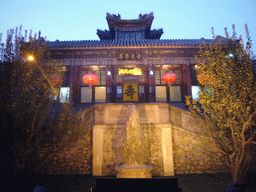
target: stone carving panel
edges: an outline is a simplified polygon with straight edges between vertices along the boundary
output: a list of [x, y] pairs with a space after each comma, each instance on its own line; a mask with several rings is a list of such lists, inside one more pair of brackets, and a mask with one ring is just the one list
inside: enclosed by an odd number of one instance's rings
[[[116, 176], [115, 166], [123, 163], [122, 158], [123, 149], [123, 145], [125, 142], [126, 134], [125, 130], [125, 126], [119, 127], [118, 128], [110, 124], [107, 129], [103, 129], [103, 153], [102, 176]], [[152, 175], [155, 176], [164, 175], [163, 160], [161, 140], [161, 128], [156, 128], [151, 124], [142, 124], [141, 127], [143, 132], [145, 149], [144, 153], [147, 158], [145, 159], [145, 163], [153, 166]]]
[[123, 139], [125, 138], [125, 128], [115, 128], [111, 127], [107, 129], [104, 129], [103, 134], [103, 158], [102, 175], [105, 176], [114, 176], [116, 175], [115, 166], [119, 165], [122, 161], [122, 157], [121, 155], [123, 146], [122, 148]]

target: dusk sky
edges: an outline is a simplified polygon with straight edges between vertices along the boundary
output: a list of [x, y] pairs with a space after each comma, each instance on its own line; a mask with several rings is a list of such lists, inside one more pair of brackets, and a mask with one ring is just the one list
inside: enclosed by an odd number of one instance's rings
[[[225, 36], [224, 29], [226, 26], [230, 35], [232, 34], [232, 24], [235, 24], [237, 34], [245, 37], [245, 30], [244, 26], [247, 22], [253, 45], [256, 43], [256, 0], [160, 0], [131, 0], [127, 1], [123, 0], [92, 0], [94, 1], [83, 0], [0, 0], [0, 6], [1, 10], [0, 15], [0, 33], [3, 33], [3, 41], [5, 44], [7, 30], [22, 25], [23, 31], [32, 29], [34, 34], [41, 30], [43, 36], [47, 36], [48, 40], [53, 41], [58, 40], [62, 41], [75, 40], [100, 40], [96, 34], [98, 28], [102, 30], [108, 29], [106, 18], [106, 13], [115, 14], [120, 14], [122, 19], [138, 19], [138, 15], [153, 12], [154, 18], [151, 29], [156, 29], [163, 28], [164, 33], [160, 39], [199, 39], [203, 37], [208, 39], [212, 39], [211, 27], [214, 27], [216, 35]], [[255, 45], [253, 49], [255, 53]]]

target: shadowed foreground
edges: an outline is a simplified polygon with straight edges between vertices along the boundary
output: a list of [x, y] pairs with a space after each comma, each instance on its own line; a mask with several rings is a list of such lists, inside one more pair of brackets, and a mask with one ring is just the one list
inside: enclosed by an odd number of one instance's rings
[[[182, 192], [224, 192], [227, 187], [231, 184], [231, 175], [228, 173], [205, 173], [201, 174], [187, 174], [175, 175], [178, 179], [178, 187], [182, 188]], [[40, 176], [37, 185], [45, 188], [45, 190], [37, 188], [35, 192], [44, 191], [51, 192], [49, 191], [60, 192], [87, 192], [91, 191], [91, 187], [95, 187], [95, 181], [97, 177], [93, 177], [90, 175], [43, 175], [45, 176]], [[256, 172], [249, 171], [246, 178], [247, 188], [246, 192], [251, 192], [256, 191]]]

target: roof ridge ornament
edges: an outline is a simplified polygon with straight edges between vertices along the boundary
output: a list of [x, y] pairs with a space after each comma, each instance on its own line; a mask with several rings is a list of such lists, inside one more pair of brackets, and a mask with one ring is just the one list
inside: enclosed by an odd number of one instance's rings
[[117, 14], [119, 15], [111, 14], [107, 13], [107, 17], [110, 17], [117, 20], [121, 20], [121, 17], [119, 13]]
[[137, 19], [141, 20], [145, 19], [149, 17], [153, 17], [153, 12], [150, 12], [152, 13], [141, 15], [143, 14], [139, 14], [139, 18]]

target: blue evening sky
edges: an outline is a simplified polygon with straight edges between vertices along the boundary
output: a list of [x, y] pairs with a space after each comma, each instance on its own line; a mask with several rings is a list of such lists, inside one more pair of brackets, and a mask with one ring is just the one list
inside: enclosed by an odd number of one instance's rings
[[[98, 28], [102, 30], [108, 29], [106, 18], [106, 13], [115, 14], [120, 14], [122, 19], [137, 19], [140, 13], [144, 14], [153, 12], [154, 18], [151, 29], [156, 29], [163, 28], [164, 33], [160, 39], [198, 39], [202, 37], [212, 39], [211, 26], [215, 28], [215, 34], [225, 36], [223, 28], [227, 27], [230, 34], [232, 33], [232, 24], [236, 25], [236, 33], [245, 37], [245, 30], [244, 26], [247, 22], [253, 43], [256, 43], [256, 0], [127, 0], [39, 0], [0, 0], [0, 33], [3, 33], [3, 40], [5, 43], [7, 30], [22, 25], [23, 31], [32, 29], [34, 34], [41, 30], [43, 36], [47, 36], [48, 40], [53, 41], [58, 40], [62, 41], [73, 40], [100, 40], [96, 34]], [[256, 50], [254, 45], [253, 50]]]

